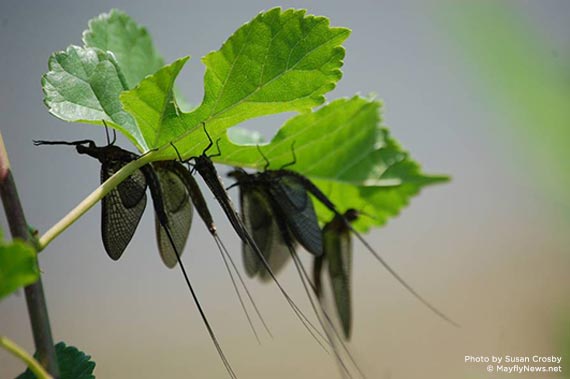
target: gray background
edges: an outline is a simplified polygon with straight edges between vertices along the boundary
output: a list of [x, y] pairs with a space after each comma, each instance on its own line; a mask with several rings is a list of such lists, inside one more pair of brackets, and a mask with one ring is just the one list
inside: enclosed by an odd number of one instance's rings
[[[442, 323], [400, 287], [357, 243], [355, 253], [355, 323], [351, 349], [370, 378], [438, 378], [485, 377], [484, 366], [463, 363], [463, 355], [522, 354], [562, 355], [558, 330], [568, 309], [568, 213], [539, 192], [525, 168], [524, 157], [513, 153], [517, 140], [502, 127], [510, 121], [493, 105], [487, 89], [482, 85], [444, 21], [453, 14], [446, 2], [328, 1], [302, 2], [144, 1], [86, 2], [66, 1], [2, 1], [0, 8], [0, 125], [29, 222], [44, 232], [98, 185], [98, 161], [76, 155], [72, 148], [33, 148], [32, 139], [92, 139], [105, 142], [102, 128], [67, 124], [49, 115], [42, 103], [40, 80], [50, 53], [78, 43], [89, 19], [116, 6], [147, 27], [167, 62], [187, 54], [193, 55], [177, 83], [192, 105], [201, 102], [203, 67], [198, 58], [219, 47], [228, 36], [260, 11], [276, 5], [308, 8], [310, 13], [329, 16], [333, 25], [349, 27], [354, 31], [346, 43], [344, 77], [328, 99], [374, 92], [385, 102], [384, 123], [428, 172], [451, 174], [453, 182], [424, 190], [401, 215], [367, 237], [399, 272], [425, 295], [464, 326], [458, 330]], [[148, 210], [128, 250], [119, 262], [110, 261], [103, 250], [99, 233], [100, 214], [97, 206], [49, 246], [40, 259], [55, 338], [79, 347], [94, 357], [99, 378], [222, 378], [226, 376], [178, 271], [163, 268], [155, 248], [153, 222]], [[276, 337], [258, 346], [249, 331], [213, 243], [200, 222], [195, 222], [185, 256], [192, 279], [226, 354], [241, 378], [327, 378], [339, 376], [332, 360], [307, 335], [273, 286], [250, 285]], [[507, 4], [554, 50], [569, 52], [569, 1], [512, 1]], [[0, 302], [0, 332], [33, 351], [23, 294]], [[214, 209], [220, 233], [239, 262], [239, 244], [219, 209]], [[10, 378], [23, 370], [22, 363], [0, 350], [0, 378]], [[309, 308], [291, 266], [281, 280], [309, 314]], [[289, 115], [279, 115], [245, 123], [270, 135]]]

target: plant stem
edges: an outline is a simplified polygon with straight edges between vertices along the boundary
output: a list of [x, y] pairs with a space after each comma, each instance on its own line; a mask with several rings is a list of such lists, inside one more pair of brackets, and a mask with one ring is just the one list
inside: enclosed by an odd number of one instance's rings
[[[42, 284], [41, 277], [33, 284], [25, 287], [26, 300], [36, 349], [40, 362], [54, 378], [59, 377], [59, 370], [53, 342], [45, 298]], [[10, 230], [13, 238], [19, 238], [31, 244], [31, 236], [19, 198], [14, 180], [11, 172], [10, 165], [2, 135], [0, 132], [0, 192]]]
[[46, 372], [42, 365], [31, 356], [22, 348], [15, 343], [7, 337], [0, 336], [0, 346], [4, 348], [18, 358], [23, 361], [36, 376], [37, 378], [42, 379], [54, 379], [48, 372]]

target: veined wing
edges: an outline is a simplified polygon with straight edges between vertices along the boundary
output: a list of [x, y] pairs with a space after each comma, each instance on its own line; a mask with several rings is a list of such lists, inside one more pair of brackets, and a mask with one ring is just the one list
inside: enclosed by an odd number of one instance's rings
[[350, 231], [345, 226], [343, 220], [336, 215], [332, 222], [328, 223], [323, 229], [323, 240], [324, 252], [328, 265], [328, 271], [331, 283], [331, 287], [337, 311], [342, 327], [345, 338], [349, 339], [351, 334], [352, 315], [351, 298], [351, 281], [352, 259], [352, 251]]
[[[262, 188], [257, 187], [250, 185], [240, 187], [241, 216], [247, 230], [253, 238], [255, 242], [268, 262], [270, 267], [274, 274], [277, 274], [283, 267], [288, 260], [289, 254], [276, 221], [274, 213], [267, 195]], [[249, 244], [242, 243], [243, 260], [248, 276], [252, 277], [258, 274], [261, 279], [270, 281], [271, 277], [263, 266], [257, 254]]]
[[189, 233], [191, 225], [193, 213], [193, 209], [185, 183], [175, 170], [171, 169], [168, 162], [157, 162], [152, 165], [158, 179], [158, 183], [163, 201], [164, 210], [167, 220], [167, 225], [174, 242], [174, 248], [170, 241], [164, 226], [160, 222], [159, 218], [155, 213], [155, 226], [157, 242], [160, 255], [165, 265], [170, 268], [175, 267], [177, 260], [176, 252], [181, 255], [184, 249]]
[[[103, 245], [108, 255], [114, 260], [118, 260], [121, 256], [131, 239], [138, 225], [144, 211], [146, 204], [146, 191], [147, 185], [145, 177], [141, 171], [137, 170], [115, 188], [108, 193], [102, 200], [102, 217], [101, 226]], [[128, 162], [113, 161], [103, 162], [101, 169], [101, 183], [104, 182], [116, 172], [120, 170]]]
[[312, 202], [306, 190], [300, 182], [293, 176], [282, 176], [270, 179], [269, 190], [271, 195], [284, 216], [291, 232], [297, 241], [308, 251], [316, 256], [320, 256], [323, 252], [321, 232]]

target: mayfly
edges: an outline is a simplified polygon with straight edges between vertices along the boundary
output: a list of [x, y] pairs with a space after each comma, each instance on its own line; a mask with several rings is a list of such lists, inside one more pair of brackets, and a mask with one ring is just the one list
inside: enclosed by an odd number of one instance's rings
[[[133, 173], [105, 196], [102, 200], [101, 215], [101, 232], [103, 244], [106, 252], [114, 260], [120, 259], [124, 251], [134, 235], [146, 206], [146, 189], [150, 186], [151, 196], [155, 202], [155, 221], [158, 246], [161, 257], [165, 265], [170, 268], [174, 267], [177, 261], [174, 249], [182, 253], [190, 228], [193, 210], [183, 186], [172, 178], [167, 172], [154, 170], [152, 166], [145, 165]], [[115, 145], [113, 140], [105, 146], [97, 146], [92, 140], [66, 141], [34, 141], [34, 145], [68, 145], [75, 146], [78, 153], [88, 155], [99, 160], [101, 164], [100, 179], [102, 184], [127, 164], [139, 158], [140, 156]], [[170, 231], [175, 244], [166, 243], [166, 233], [164, 225], [170, 224]], [[174, 220], [169, 223], [168, 218]], [[164, 219], [161, 223], [161, 215]]]
[[220, 205], [237, 234], [240, 239], [252, 249], [271, 278], [276, 284], [278, 288], [296, 315], [308, 331], [323, 348], [324, 347], [317, 337], [317, 335], [324, 339], [322, 335], [297, 306], [289, 296], [277, 279], [270, 266], [269, 263], [241, 220], [232, 202], [223, 185], [211, 158], [220, 155], [219, 142], [219, 138], [216, 142], [218, 153], [208, 156], [207, 152], [215, 145], [207, 131], [203, 122], [203, 128], [208, 140], [208, 144], [203, 151], [201, 155], [190, 157], [186, 162], [190, 163], [192, 170], [198, 172]]
[[[365, 247], [383, 266], [392, 276], [416, 298], [439, 317], [457, 327], [459, 325], [426, 300], [395, 271], [352, 226], [350, 222], [336, 207], [321, 190], [306, 177], [294, 171], [283, 168], [275, 170], [268, 170], [269, 161], [265, 158], [267, 163], [265, 171], [247, 175], [247, 180], [256, 184], [256, 186], [265, 187], [267, 192], [275, 199], [276, 206], [282, 210], [294, 234], [292, 224], [307, 225], [306, 221], [307, 217], [306, 212], [295, 213], [298, 209], [303, 210], [307, 208], [303, 200], [310, 194], [333, 213], [343, 223], [345, 227], [361, 241]], [[299, 229], [305, 240], [312, 242], [312, 247], [319, 246], [319, 241], [322, 249], [322, 236], [320, 232], [316, 236], [310, 227], [306, 229], [300, 228]], [[293, 161], [290, 165], [296, 162], [295, 156]]]
[[[219, 355], [230, 377], [237, 378], [223, 351], [209, 323], [180, 258], [181, 253], [186, 241], [190, 227], [192, 215], [192, 207], [189, 201], [190, 196], [194, 195], [171, 167], [159, 162], [156, 166], [148, 164], [137, 170], [102, 199], [102, 234], [104, 247], [108, 255], [115, 260], [119, 259], [130, 241], [142, 216], [146, 203], [146, 188], [149, 187], [154, 206], [158, 245], [165, 266], [172, 267], [178, 263], [198, 310]], [[79, 154], [86, 154], [101, 161], [101, 181], [103, 182], [128, 163], [138, 159], [138, 155], [114, 145], [114, 139], [107, 146], [97, 146], [92, 140], [68, 141], [34, 141], [34, 145], [74, 145]]]
[[359, 216], [359, 212], [353, 209], [349, 209], [344, 214], [344, 219], [335, 215], [332, 220], [325, 224], [322, 230], [324, 255], [315, 258], [313, 268], [313, 280], [317, 296], [322, 299], [324, 295], [323, 282], [322, 277], [323, 269], [327, 272], [334, 300], [336, 311], [341, 324], [345, 339], [350, 339], [352, 324], [351, 287], [352, 253], [352, 242], [349, 229], [345, 221], [352, 222], [356, 220]]

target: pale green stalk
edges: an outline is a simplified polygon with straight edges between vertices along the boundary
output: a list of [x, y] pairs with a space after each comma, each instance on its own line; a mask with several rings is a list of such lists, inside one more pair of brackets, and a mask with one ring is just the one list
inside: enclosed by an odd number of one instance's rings
[[0, 336], [0, 346], [24, 362], [35, 375], [39, 379], [53, 379], [53, 377], [48, 373], [45, 370], [38, 361], [37, 361], [21, 347], [7, 337]]

